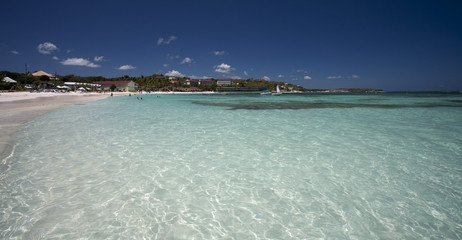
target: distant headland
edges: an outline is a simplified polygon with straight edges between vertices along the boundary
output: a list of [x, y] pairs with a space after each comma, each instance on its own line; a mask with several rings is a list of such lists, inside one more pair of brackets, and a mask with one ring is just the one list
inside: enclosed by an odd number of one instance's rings
[[269, 81], [262, 79], [235, 79], [227, 78], [217, 79], [213, 78], [201, 79], [195, 79], [184, 77], [169, 76], [160, 74], [155, 74], [148, 76], [131, 77], [127, 75], [113, 78], [106, 78], [102, 76], [92, 76], [86, 77], [76, 76], [71, 74], [62, 76], [49, 74], [43, 71], [39, 71], [32, 73], [21, 73], [5, 71], [0, 71], [0, 90], [15, 91], [69, 91], [73, 90], [88, 91], [112, 91], [135, 92], [142, 91], [151, 92], [155, 91], [166, 92], [202, 92], [206, 91], [225, 92], [254, 92], [275, 91], [278, 85], [282, 92], [291, 93], [314, 92], [336, 92], [340, 93], [353, 92], [384, 92], [380, 89], [358, 88], [324, 89], [308, 89], [301, 86], [283, 82], [273, 81]]

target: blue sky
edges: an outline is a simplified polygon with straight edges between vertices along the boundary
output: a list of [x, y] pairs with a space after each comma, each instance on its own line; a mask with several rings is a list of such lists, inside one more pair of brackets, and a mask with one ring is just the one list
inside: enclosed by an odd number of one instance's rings
[[150, 75], [156, 73], [201, 78], [205, 77], [222, 78], [253, 78], [287, 82], [310, 88], [376, 88], [388, 90], [462, 90], [462, 1], [433, 0], [407, 1], [303, 1], [299, 0], [275, 1], [270, 0], [252, 1], [100, 1], [96, 0], [32, 1], [7, 0], [2, 3], [2, 19], [0, 26], [3, 34], [0, 40], [0, 70], [23, 72], [27, 62], [30, 71], [40, 70], [59, 75], [102, 76], [109, 77]]

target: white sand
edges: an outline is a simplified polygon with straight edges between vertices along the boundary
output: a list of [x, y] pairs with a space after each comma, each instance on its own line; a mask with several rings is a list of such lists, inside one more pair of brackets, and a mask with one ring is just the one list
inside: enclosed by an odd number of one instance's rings
[[[0, 102], [8, 102], [33, 99], [47, 97], [68, 96], [99, 96], [101, 95], [106, 96], [110, 96], [109, 92], [104, 94], [100, 93], [78, 93], [72, 92], [64, 93], [42, 92], [0, 92]], [[126, 94], [128, 93], [123, 93]]]

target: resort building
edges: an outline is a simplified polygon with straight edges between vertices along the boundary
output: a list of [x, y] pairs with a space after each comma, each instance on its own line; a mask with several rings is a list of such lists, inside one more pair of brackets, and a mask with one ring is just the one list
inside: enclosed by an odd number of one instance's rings
[[212, 83], [213, 83], [211, 79], [200, 79], [199, 81], [199, 85], [204, 85], [209, 86], [207, 85], [212, 85]]
[[217, 86], [228, 86], [233, 84], [233, 80], [231, 79], [218, 79], [217, 82]]
[[90, 83], [72, 82], [64, 82], [64, 86], [57, 86], [58, 89], [66, 91], [72, 90], [77, 91], [77, 90], [84, 91], [95, 91], [100, 89], [101, 87], [101, 85], [100, 84]]
[[192, 86], [198, 86], [199, 80], [195, 79], [186, 79], [185, 84], [185, 85]]
[[106, 90], [110, 90], [111, 86], [114, 85], [116, 86], [116, 90], [126, 92], [131, 92], [136, 91], [137, 87], [136, 83], [132, 81], [95, 81], [94, 84], [100, 84], [102, 89]]
[[49, 77], [50, 80], [57, 80], [59, 79], [55, 76], [50, 74], [43, 71], [37, 71], [33, 73], [32, 72], [32, 76], [38, 77], [45, 76]]

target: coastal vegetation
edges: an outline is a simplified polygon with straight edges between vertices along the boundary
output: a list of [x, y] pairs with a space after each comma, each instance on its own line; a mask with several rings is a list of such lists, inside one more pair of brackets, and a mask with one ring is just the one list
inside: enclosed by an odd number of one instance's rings
[[[283, 82], [271, 81], [267, 81], [263, 79], [232, 79], [232, 85], [224, 86], [220, 86], [216, 83], [221, 79], [210, 79], [210, 84], [191, 84], [195, 81], [186, 77], [177, 77], [167, 76], [160, 74], [155, 74], [148, 76], [144, 76], [134, 77], [126, 75], [112, 78], [108, 78], [101, 76], [91, 76], [85, 77], [73, 75], [74, 74], [58, 76], [58, 75], [53, 78], [43, 75], [39, 77], [33, 76], [29, 73], [21, 73], [5, 71], [0, 71], [0, 78], [9, 77], [17, 81], [16, 90], [26, 90], [26, 86], [36, 89], [43, 88], [53, 88], [66, 82], [70, 82], [89, 83], [105, 81], [131, 81], [135, 82], [139, 90], [150, 91], [173, 91], [177, 90], [190, 91], [248, 91], [263, 90], [274, 91], [278, 85], [282, 91], [299, 92], [322, 92], [326, 91], [343, 92], [373, 92], [382, 90], [370, 89], [338, 89], [334, 90], [316, 89], [308, 89], [301, 86]], [[11, 86], [1, 83], [0, 90], [8, 90]]]

